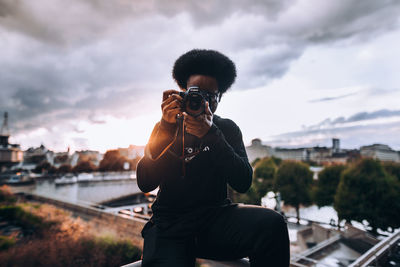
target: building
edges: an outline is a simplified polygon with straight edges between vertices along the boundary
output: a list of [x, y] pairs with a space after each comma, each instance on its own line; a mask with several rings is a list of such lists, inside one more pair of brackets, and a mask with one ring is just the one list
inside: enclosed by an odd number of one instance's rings
[[70, 164], [73, 168], [75, 166], [80, 162], [85, 161], [89, 161], [93, 163], [95, 166], [99, 166], [101, 160], [103, 156], [99, 151], [85, 150], [81, 150], [83, 151], [77, 151], [71, 156], [70, 160]]
[[340, 149], [340, 139], [336, 138], [332, 138], [332, 154], [336, 154], [341, 152]]
[[70, 149], [68, 146], [68, 150], [65, 152], [58, 152], [54, 153], [54, 158], [53, 162], [54, 162], [53, 166], [57, 168], [61, 167], [59, 166], [70, 164], [71, 159], [70, 154]]
[[315, 162], [319, 164], [321, 164], [327, 161], [331, 158], [333, 149], [326, 147], [322, 147], [316, 146], [318, 147], [307, 148], [307, 161], [310, 161]]
[[283, 160], [306, 161], [309, 160], [309, 151], [305, 148], [282, 148], [276, 147], [278, 148], [274, 148], [272, 155]]
[[246, 152], [250, 163], [254, 161], [255, 159], [260, 158], [268, 157], [272, 156], [272, 149], [270, 146], [262, 145], [262, 143], [260, 139], [256, 138], [257, 139], [253, 139], [251, 145], [246, 147]]
[[400, 157], [398, 152], [391, 149], [388, 145], [380, 144], [375, 144], [367, 146], [362, 146], [360, 149], [360, 153], [362, 157], [371, 158], [377, 159], [383, 161], [387, 161], [400, 162]]
[[143, 157], [144, 153], [144, 146], [141, 146], [131, 145], [127, 148], [118, 148], [117, 150], [119, 151], [120, 155], [125, 157], [128, 159], [134, 159], [138, 157]]
[[42, 144], [41, 145], [41, 146], [35, 148], [33, 147], [28, 148], [24, 153], [24, 163], [37, 165], [43, 162], [48, 162], [53, 165], [54, 163], [54, 152], [48, 149]]
[[313, 147], [291, 148], [283, 148], [279, 147], [273, 148], [269, 146], [263, 145], [260, 139], [253, 139], [251, 146], [246, 147], [246, 151], [250, 162], [251, 162], [257, 158], [269, 157], [273, 156], [279, 158], [283, 160], [304, 161], [309, 161], [314, 162], [318, 164], [328, 165], [333, 164], [345, 164], [348, 160], [350, 156], [349, 150], [344, 150], [340, 149], [340, 140], [336, 138], [332, 138], [332, 147], [318, 147], [320, 146]]
[[6, 168], [8, 168], [21, 162], [22, 162], [23, 158], [23, 153], [20, 148], [20, 144], [11, 144], [9, 143], [9, 139], [10, 135], [8, 127], [8, 114], [6, 111], [4, 114], [4, 118], [0, 134], [0, 170], [2, 171]]

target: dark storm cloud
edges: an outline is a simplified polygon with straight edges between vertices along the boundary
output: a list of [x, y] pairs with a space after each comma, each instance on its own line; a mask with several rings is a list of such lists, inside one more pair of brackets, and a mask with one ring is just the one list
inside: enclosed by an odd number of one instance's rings
[[157, 1], [152, 1], [157, 12], [161, 14], [173, 16], [180, 13], [189, 13], [196, 25], [201, 26], [212, 24], [219, 23], [234, 13], [254, 14], [264, 16], [271, 20], [276, 19], [282, 11], [289, 7], [289, 4], [294, 2], [290, 0], [255, 0], [251, 1], [229, 0], [213, 1], [215, 0], [193, 1], [174, 0], [166, 2], [162, 0], [155, 0]]
[[[167, 83], [171, 84], [170, 70], [175, 58], [192, 47], [207, 47], [220, 50], [233, 58], [238, 67], [239, 75], [235, 89], [247, 89], [265, 85], [270, 81], [282, 77], [287, 72], [292, 62], [299, 58], [307, 47], [314, 44], [371, 38], [398, 26], [399, 1], [345, 0], [325, 2], [317, 1], [272, 0], [268, 1], [212, 0], [199, 1], [125, 0], [73, 0], [69, 1], [45, 0], [28, 1], [0, 0], [0, 34], [2, 38], [0, 60], [0, 109], [8, 110], [16, 131], [27, 131], [42, 126], [51, 129], [51, 125], [82, 120], [101, 123], [98, 113], [116, 116], [126, 116], [145, 95], [160, 91]], [[334, 100], [329, 98], [320, 101]]]
[[248, 56], [239, 58], [236, 62], [237, 66], [242, 66], [243, 68], [239, 68], [238, 80], [236, 86], [240, 89], [250, 88], [266, 84], [273, 79], [282, 77], [288, 69], [292, 61], [298, 58], [302, 54], [302, 49], [299, 45], [296, 49], [293, 49], [289, 46], [286, 45], [277, 49], [271, 49], [271, 51], [260, 50], [255, 52]]
[[313, 42], [327, 42], [344, 40], [350, 38], [373, 38], [377, 35], [375, 34], [398, 28], [399, 18], [400, 2], [395, 0], [386, 0], [380, 1], [368, 0], [366, 1], [333, 1], [327, 5], [331, 6], [331, 8], [325, 9], [325, 18], [318, 21], [318, 23], [306, 34], [306, 38]]
[[225, 0], [217, 1], [212, 0], [196, 1], [183, 1], [141, 0], [137, 1], [119, 0], [114, 1], [100, 0], [72, 0], [67, 3], [63, 2], [47, 0], [35, 1], [36, 3], [26, 1], [0, 0], [0, 21], [2, 25], [14, 31], [19, 31], [36, 38], [60, 44], [82, 42], [89, 42], [93, 39], [101, 38], [103, 34], [127, 20], [135, 20], [147, 16], [158, 15], [172, 17], [187, 12], [196, 26], [204, 26], [219, 23], [232, 14], [237, 12], [244, 13], [258, 14], [273, 19], [277, 17], [279, 13], [287, 7], [291, 1], [273, 0], [265, 1], [259, 0], [250, 2]]
[[329, 118], [326, 119], [314, 125], [309, 126], [305, 126], [303, 130], [306, 131], [310, 131], [327, 128], [338, 127], [338, 125], [342, 125], [342, 124], [358, 122], [369, 120], [384, 118], [396, 117], [400, 116], [400, 110], [395, 110], [381, 109], [383, 110], [379, 110], [371, 112], [360, 112], [353, 115], [347, 118], [343, 117], [338, 117], [333, 119]]
[[400, 110], [391, 110], [383, 109], [373, 112], [361, 112], [354, 115], [350, 117], [345, 121], [348, 122], [354, 122], [358, 121], [374, 119], [381, 118], [385, 118], [389, 117], [400, 116]]
[[[28, 1], [0, 0], [0, 21], [3, 27], [49, 41], [62, 42], [68, 43], [72, 41], [78, 43], [104, 37], [106, 33], [111, 31], [121, 23], [138, 20], [145, 17], [158, 15], [170, 18], [182, 14], [188, 14], [195, 26], [211, 26], [222, 23], [226, 19], [235, 14], [243, 15], [258, 16], [265, 18], [265, 30], [262, 34], [277, 35], [284, 40], [294, 38], [312, 42], [330, 42], [360, 36], [373, 36], [378, 32], [383, 32], [397, 27], [400, 2], [395, 0], [386, 0], [378, 1], [372, 0], [356, 1], [340, 0], [331, 2], [311, 1], [306, 2], [291, 0], [260, 0], [254, 1], [226, 0], [216, 1], [212, 0], [192, 1], [174, 0], [170, 1], [154, 0], [141, 0], [137, 1], [119, 0], [114, 1], [98, 0], [72, 0], [67, 3], [49, 0]], [[285, 18], [285, 11], [291, 8], [299, 8], [294, 17], [290, 17], [290, 11]]]

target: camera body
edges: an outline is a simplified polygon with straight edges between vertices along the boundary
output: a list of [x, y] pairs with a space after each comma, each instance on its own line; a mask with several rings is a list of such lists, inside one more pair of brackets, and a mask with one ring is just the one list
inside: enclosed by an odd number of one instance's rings
[[181, 109], [190, 115], [194, 117], [196, 117], [204, 113], [205, 113], [205, 104], [207, 100], [210, 104], [209, 94], [207, 94], [207, 92], [201, 90], [196, 86], [192, 86], [187, 89], [187, 91], [183, 92], [179, 92], [179, 94], [183, 99]]

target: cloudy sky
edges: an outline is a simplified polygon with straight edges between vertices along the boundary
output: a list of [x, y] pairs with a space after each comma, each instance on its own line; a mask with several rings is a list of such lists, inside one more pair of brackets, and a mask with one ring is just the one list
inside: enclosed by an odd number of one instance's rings
[[249, 144], [253, 138], [260, 138], [267, 144], [291, 147], [318, 145], [330, 146], [332, 137], [340, 138], [342, 147], [353, 148], [372, 143], [384, 143], [400, 151], [400, 77], [397, 73], [400, 68], [400, 15], [400, 0], [334, 0], [330, 1], [308, 0], [259, 0], [255, 1], [225, 0], [216, 1], [106, 0], [0, 0], [0, 112], [8, 111], [11, 140], [25, 148], [42, 144], [56, 151], [64, 151], [69, 145], [73, 150], [92, 149], [103, 151], [111, 148], [145, 144], [153, 126], [161, 117], [160, 102], [163, 90], [177, 88], [171, 77], [171, 68], [176, 58], [188, 50], [195, 48], [216, 49], [230, 57], [237, 64], [238, 80], [221, 101], [216, 114], [233, 119], [242, 129], [245, 144]]

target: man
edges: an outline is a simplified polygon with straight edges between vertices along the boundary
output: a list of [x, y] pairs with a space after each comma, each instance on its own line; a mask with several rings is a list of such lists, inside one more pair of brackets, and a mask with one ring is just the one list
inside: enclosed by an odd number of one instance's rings
[[152, 206], [153, 216], [141, 232], [144, 238], [143, 267], [159, 266], [190, 267], [195, 265], [195, 257], [224, 260], [228, 260], [249, 257], [251, 266], [271, 266], [276, 267], [289, 265], [289, 243], [286, 223], [282, 216], [271, 210], [256, 206], [233, 204], [227, 197], [227, 184], [240, 193], [246, 192], [250, 188], [252, 177], [252, 169], [248, 161], [239, 127], [231, 120], [214, 115], [221, 97], [233, 83], [236, 77], [236, 69], [234, 63], [224, 55], [214, 50], [191, 50], [178, 58], [173, 67], [173, 77], [180, 88], [181, 92], [196, 90], [201, 93], [204, 99], [199, 107], [200, 115], [187, 104], [187, 96], [175, 90], [164, 91], [162, 105], [162, 120], [155, 126], [145, 150], [145, 155], [137, 165], [137, 179], [139, 187], [143, 192], [149, 192], [159, 187], [157, 197]]

